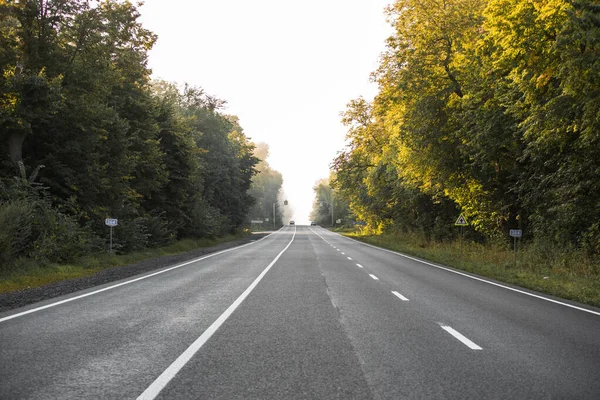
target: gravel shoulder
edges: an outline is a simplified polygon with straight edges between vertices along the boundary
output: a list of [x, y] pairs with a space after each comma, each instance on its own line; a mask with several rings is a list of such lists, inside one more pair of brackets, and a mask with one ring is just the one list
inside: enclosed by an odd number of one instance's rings
[[0, 312], [9, 310], [89, 288], [166, 267], [211, 253], [242, 245], [269, 235], [272, 232], [256, 232], [244, 238], [218, 244], [214, 246], [202, 248], [179, 254], [150, 259], [124, 266], [109, 268], [90, 276], [58, 282], [35, 288], [0, 294]]

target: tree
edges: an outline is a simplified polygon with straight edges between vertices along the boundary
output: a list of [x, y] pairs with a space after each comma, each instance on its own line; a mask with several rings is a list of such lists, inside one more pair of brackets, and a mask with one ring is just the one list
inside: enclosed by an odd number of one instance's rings
[[313, 203], [313, 208], [310, 215], [310, 219], [316, 222], [320, 225], [330, 226], [334, 226], [339, 218], [344, 224], [356, 221], [350, 209], [347, 201], [337, 193], [332, 185], [334, 174], [327, 178], [318, 180], [313, 189], [315, 193], [315, 199]]
[[[253, 146], [245, 136], [236, 118], [222, 113], [224, 101], [204, 93], [203, 89], [186, 86], [182, 91], [170, 83], [150, 83], [147, 56], [157, 37], [141, 25], [137, 8], [129, 1], [106, 0], [101, 2], [82, 0], [12, 1], [0, 1], [0, 69], [0, 188], [7, 188], [0, 203], [0, 214], [15, 217], [13, 198], [28, 190], [10, 188], [25, 186], [13, 184], [12, 174], [21, 182], [24, 170], [33, 170], [44, 190], [28, 191], [29, 209], [60, 231], [64, 226], [51, 221], [71, 221], [79, 226], [71, 232], [87, 232], [92, 239], [106, 232], [103, 222], [106, 217], [119, 218], [119, 225], [115, 231], [116, 247], [121, 252], [167, 243], [175, 238], [213, 236], [236, 230], [243, 224], [252, 202], [248, 193], [257, 160], [253, 155]], [[77, 237], [68, 237], [61, 246], [73, 245]], [[32, 239], [24, 251], [33, 254], [30, 245], [39, 239]], [[43, 235], [46, 244], [52, 234]], [[41, 202], [32, 200], [39, 195]]]
[[536, 234], [557, 242], [581, 245], [597, 253], [600, 249], [600, 233], [597, 222], [600, 190], [598, 170], [598, 118], [600, 107], [598, 84], [600, 23], [600, 11], [597, 6], [585, 1], [548, 0], [535, 2], [517, 1], [491, 1], [486, 13], [490, 62], [506, 82], [506, 92], [512, 101], [506, 113], [516, 120], [524, 138], [524, 149], [520, 161], [523, 165], [517, 188], [519, 194], [530, 213], [529, 219]]
[[275, 218], [281, 223], [283, 220], [282, 209], [279, 202], [283, 181], [281, 173], [271, 168], [267, 160], [269, 155], [269, 146], [265, 143], [257, 143], [254, 153], [255, 157], [260, 160], [256, 166], [257, 173], [253, 178], [249, 194], [256, 200], [249, 213], [250, 219], [257, 219], [265, 221], [268, 218], [273, 219], [273, 204], [275, 204], [276, 213]]
[[[395, 32], [388, 40], [388, 47], [373, 78], [379, 85], [379, 93], [371, 105], [360, 98], [351, 102], [342, 120], [348, 127], [349, 147], [337, 157], [332, 166], [337, 175], [336, 183], [354, 211], [374, 229], [391, 227], [437, 234], [454, 221], [459, 210], [467, 216], [482, 238], [503, 237], [511, 227], [524, 229], [539, 240], [581, 246], [596, 255], [600, 250], [598, 165], [598, 66], [599, 8], [586, 1], [551, 0], [427, 1], [397, 0], [387, 11]], [[417, 221], [416, 225], [407, 224], [406, 220]]]

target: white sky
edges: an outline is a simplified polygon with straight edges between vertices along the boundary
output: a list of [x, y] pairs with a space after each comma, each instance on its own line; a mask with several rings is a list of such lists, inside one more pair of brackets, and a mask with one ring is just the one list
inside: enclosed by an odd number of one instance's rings
[[140, 9], [143, 25], [158, 35], [158, 42], [150, 53], [149, 65], [153, 72], [153, 78], [203, 87], [210, 94], [227, 101], [226, 113], [237, 115], [246, 134], [254, 142], [267, 142], [270, 147], [269, 165], [282, 173], [284, 181], [283, 187], [297, 223], [306, 224], [314, 196], [312, 188], [317, 180], [329, 176], [329, 165], [338, 152], [343, 149], [346, 130], [340, 123], [340, 113], [351, 99], [362, 96], [370, 100], [376, 94], [376, 85], [369, 83], [369, 74], [376, 69], [379, 54], [385, 49], [385, 40], [392, 30], [385, 21], [384, 8], [392, 0], [308, 0], [300, 1], [278, 0], [147, 0]]

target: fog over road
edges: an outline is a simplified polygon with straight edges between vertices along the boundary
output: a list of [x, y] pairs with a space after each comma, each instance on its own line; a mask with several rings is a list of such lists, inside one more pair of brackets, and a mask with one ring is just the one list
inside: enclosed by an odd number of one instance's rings
[[406, 399], [559, 398], [600, 399], [600, 310], [490, 281], [354, 241], [318, 227], [290, 226], [256, 242], [157, 271], [0, 314], [0, 399], [73, 399], [78, 398], [141, 399]]

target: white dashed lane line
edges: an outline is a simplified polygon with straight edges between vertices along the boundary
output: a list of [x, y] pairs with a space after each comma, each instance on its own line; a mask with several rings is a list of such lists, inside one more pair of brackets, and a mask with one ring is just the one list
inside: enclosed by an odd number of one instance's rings
[[482, 350], [482, 348], [460, 333], [452, 328], [448, 326], [444, 325], [440, 323], [441, 328], [443, 329], [449, 333], [468, 347], [473, 350]]
[[399, 298], [403, 301], [409, 301], [409, 299], [405, 297], [396, 291], [394, 291], [390, 292]]
[[[482, 348], [456, 330], [449, 326], [445, 325], [441, 323], [438, 323], [442, 329], [443, 329], [451, 335], [469, 348], [473, 350], [483, 350]], [[407, 302], [409, 301], [409, 299], [396, 291], [391, 291], [391, 293], [401, 300]], [[343, 255], [346, 254], [340, 250], [333, 245], [327, 242], [333, 248], [339, 252]], [[373, 274], [368, 275], [374, 280], [379, 280], [379, 278]], [[356, 263], [356, 266], [364, 270], [364, 267], [360, 264]], [[348, 261], [353, 259], [351, 257], [347, 256]]]

